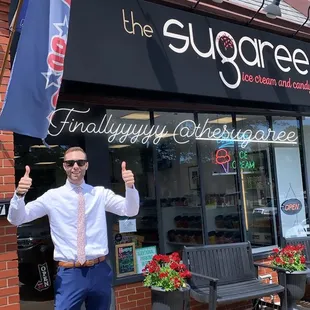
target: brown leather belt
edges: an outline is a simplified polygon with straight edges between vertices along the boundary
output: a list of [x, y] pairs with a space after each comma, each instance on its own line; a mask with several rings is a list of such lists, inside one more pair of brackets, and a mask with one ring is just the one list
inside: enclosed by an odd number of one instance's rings
[[91, 260], [87, 260], [83, 265], [81, 263], [77, 262], [68, 262], [60, 261], [58, 262], [58, 266], [67, 268], [84, 267], [90, 267], [95, 265], [99, 263], [104, 261], [105, 260], [105, 256], [101, 256], [101, 257]]

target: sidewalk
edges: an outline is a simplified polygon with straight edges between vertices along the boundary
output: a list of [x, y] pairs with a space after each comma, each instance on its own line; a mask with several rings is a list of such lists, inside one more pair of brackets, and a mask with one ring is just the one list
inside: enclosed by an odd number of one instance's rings
[[[309, 310], [310, 308], [310, 302], [302, 301], [298, 303], [297, 308], [299, 310]], [[271, 310], [275, 308], [270, 307], [263, 307], [262, 309], [267, 310]]]
[[[21, 310], [54, 310], [54, 301], [52, 300], [50, 301], [41, 302], [29, 301], [21, 301]], [[310, 308], [310, 302], [302, 301], [298, 304], [298, 309], [301, 310], [309, 310]], [[274, 308], [266, 307], [265, 309], [265, 307], [261, 309], [264, 310], [271, 310]], [[84, 304], [81, 309], [81, 310], [85, 310]], [[247, 310], [252, 310], [250, 309], [249, 309]]]
[[53, 310], [54, 308], [54, 301], [39, 302], [31, 301], [22, 301], [20, 302], [21, 306], [20, 310]]
[[299, 306], [300, 310], [309, 309], [310, 309], [310, 302], [303, 301], [299, 303]]
[[[54, 302], [53, 300], [51, 301], [40, 302], [30, 301], [21, 301], [21, 310], [54, 310]], [[86, 307], [82, 306], [81, 310], [85, 310], [85, 308]]]

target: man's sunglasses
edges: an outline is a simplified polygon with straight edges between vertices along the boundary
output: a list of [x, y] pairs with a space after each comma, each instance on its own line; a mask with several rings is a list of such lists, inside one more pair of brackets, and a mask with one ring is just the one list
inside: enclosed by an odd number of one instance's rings
[[73, 167], [76, 162], [79, 167], [83, 167], [87, 162], [87, 160], [65, 160], [64, 162], [66, 166], [71, 167]]

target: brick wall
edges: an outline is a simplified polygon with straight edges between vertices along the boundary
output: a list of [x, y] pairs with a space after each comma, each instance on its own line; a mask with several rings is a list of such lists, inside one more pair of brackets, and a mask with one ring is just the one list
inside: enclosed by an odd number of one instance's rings
[[[143, 287], [143, 283], [133, 283], [135, 284], [130, 284], [118, 286], [115, 289], [116, 306], [116, 310], [151, 310], [151, 292], [149, 288]], [[252, 307], [251, 301], [246, 302], [241, 302], [232, 304], [225, 306], [219, 307], [218, 310], [229, 310], [233, 309], [236, 310], [240, 310], [251, 309]], [[207, 310], [208, 306], [198, 303], [191, 299], [191, 310]]]
[[122, 285], [115, 288], [116, 310], [123, 310], [127, 309], [136, 310], [151, 310], [151, 294], [150, 289], [143, 287], [142, 283], [135, 283], [133, 284]]
[[[265, 268], [259, 267], [258, 272], [260, 276], [267, 275], [267, 274], [272, 276], [272, 283], [278, 283], [278, 279], [277, 272], [272, 270], [268, 268]], [[271, 261], [267, 259], [259, 261], [256, 262], [261, 263], [266, 265], [269, 265]], [[275, 303], [279, 303], [280, 301], [279, 296], [277, 295], [274, 296], [274, 301]], [[265, 297], [264, 300], [268, 302], [271, 302], [271, 298]], [[264, 280], [268, 283], [269, 283], [269, 279]]]
[[[0, 310], [4, 309], [9, 310], [20, 310], [19, 297], [19, 285], [18, 272], [17, 249], [17, 245], [16, 228], [11, 226], [7, 221], [6, 218], [0, 218]], [[11, 197], [15, 188], [14, 165], [14, 154], [13, 133], [0, 131], [0, 199], [7, 199]], [[7, 48], [9, 33], [8, 17], [10, 0], [0, 0], [0, 62], [2, 67], [5, 52]], [[5, 74], [0, 87], [1, 102], [5, 96], [6, 88], [8, 83], [10, 71], [10, 65], [9, 62], [6, 66]]]

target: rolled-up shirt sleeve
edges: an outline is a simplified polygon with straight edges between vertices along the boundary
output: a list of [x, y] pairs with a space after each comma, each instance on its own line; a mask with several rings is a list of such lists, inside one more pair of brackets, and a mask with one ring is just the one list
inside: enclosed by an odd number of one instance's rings
[[104, 189], [105, 193], [105, 210], [120, 216], [126, 216], [131, 217], [135, 216], [139, 213], [140, 199], [138, 191], [134, 188], [130, 188], [126, 187], [126, 190], [125, 197], [123, 197], [114, 193], [113, 191], [108, 189]]
[[48, 194], [46, 193], [41, 196], [35, 200], [25, 204], [24, 197], [20, 197], [15, 193], [10, 202], [10, 204], [7, 218], [9, 222], [13, 225], [18, 226], [24, 223], [30, 222], [34, 220], [42, 217], [47, 215], [47, 210], [46, 203], [48, 200]]

